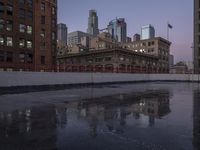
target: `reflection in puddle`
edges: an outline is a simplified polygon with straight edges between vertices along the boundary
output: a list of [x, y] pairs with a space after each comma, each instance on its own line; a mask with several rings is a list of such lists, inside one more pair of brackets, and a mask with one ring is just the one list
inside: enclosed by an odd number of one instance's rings
[[[47, 104], [43, 106], [37, 106], [21, 110], [17, 110], [10, 113], [6, 112], [0, 112], [0, 149], [7, 150], [37, 150], [72, 149], [125, 149], [134, 149], [138, 150], [155, 149], [155, 150], [176, 148], [174, 149], [193, 149], [191, 145], [183, 145], [188, 143], [184, 141], [185, 139], [179, 135], [182, 134], [182, 129], [176, 133], [176, 122], [172, 115], [178, 108], [174, 107], [170, 109], [170, 104], [172, 97], [170, 92], [166, 90], [156, 90], [154, 91], [149, 91], [126, 94], [121, 94], [99, 98], [85, 99], [56, 104]], [[193, 142], [196, 147], [199, 148], [199, 120], [199, 107], [194, 107], [194, 138]], [[194, 102], [196, 106], [200, 106], [198, 101], [200, 93], [194, 91]], [[182, 146], [177, 145], [182, 140]], [[175, 127], [171, 127], [170, 121]], [[185, 134], [184, 129], [183, 130], [183, 134]]]

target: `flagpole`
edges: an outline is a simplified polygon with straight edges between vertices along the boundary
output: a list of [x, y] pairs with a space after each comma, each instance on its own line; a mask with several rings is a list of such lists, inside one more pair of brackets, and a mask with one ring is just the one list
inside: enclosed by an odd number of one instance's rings
[[169, 42], [169, 25], [168, 27], [169, 23], [167, 21], [167, 39]]

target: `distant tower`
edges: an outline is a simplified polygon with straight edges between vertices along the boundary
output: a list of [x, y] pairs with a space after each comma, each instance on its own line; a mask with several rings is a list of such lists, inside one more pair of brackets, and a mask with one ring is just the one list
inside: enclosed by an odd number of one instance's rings
[[139, 34], [134, 34], [133, 39], [133, 41], [140, 41], [141, 38]]
[[121, 42], [126, 43], [127, 35], [127, 25], [124, 18], [117, 18], [109, 22], [108, 28], [108, 32], [113, 36], [111, 37], [119, 42]]
[[87, 33], [90, 34], [95, 37], [96, 36], [99, 34], [98, 23], [98, 18], [96, 10], [91, 10], [89, 11], [88, 26]]
[[142, 40], [154, 38], [155, 36], [155, 30], [153, 26], [149, 24], [150, 25], [142, 26], [141, 33], [141, 38]]
[[58, 46], [66, 46], [67, 44], [67, 38], [68, 30], [66, 25], [62, 23], [59, 23], [57, 26], [57, 34]]

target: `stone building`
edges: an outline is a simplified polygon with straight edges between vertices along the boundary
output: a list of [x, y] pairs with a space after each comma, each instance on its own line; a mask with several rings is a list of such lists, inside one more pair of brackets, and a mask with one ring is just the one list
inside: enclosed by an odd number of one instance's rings
[[111, 34], [107, 33], [108, 32], [104, 32], [100, 34], [96, 37], [91, 39], [90, 50], [97, 50], [101, 49], [112, 48], [119, 47], [119, 44], [116, 40], [112, 39], [112, 38]]
[[170, 68], [170, 73], [173, 74], [184, 74], [189, 73], [188, 68], [185, 62], [179, 62], [177, 63], [171, 67]]
[[159, 37], [157, 37], [155, 38], [143, 40], [135, 41], [128, 43], [122, 43], [119, 45], [123, 48], [140, 53], [144, 53], [150, 55], [152, 55], [158, 57], [158, 69], [164, 69], [159, 71], [162, 72], [169, 72], [169, 63], [170, 47], [171, 43], [167, 40], [164, 40], [166, 39]]
[[[170, 42], [160, 37], [146, 40], [142, 40], [128, 43], [119, 43], [112, 39], [111, 35], [107, 32], [103, 32], [94, 38], [90, 41], [90, 48], [88, 49], [80, 45], [75, 45], [71, 47], [68, 47], [67, 54], [58, 57], [59, 67], [60, 65], [61, 70], [66, 71], [98, 71], [102, 72], [106, 71], [113, 72], [128, 72], [161, 73], [169, 73], [169, 54]], [[68, 68], [65, 67], [68, 66]]]
[[158, 63], [158, 57], [136, 52], [125, 49], [119, 48], [112, 49], [110, 48], [108, 49], [103, 49], [84, 52], [82, 53], [68, 54], [64, 56], [58, 57], [60, 71], [76, 71], [85, 72], [89, 71], [102, 72], [134, 72], [153, 73], [157, 73], [159, 72]]

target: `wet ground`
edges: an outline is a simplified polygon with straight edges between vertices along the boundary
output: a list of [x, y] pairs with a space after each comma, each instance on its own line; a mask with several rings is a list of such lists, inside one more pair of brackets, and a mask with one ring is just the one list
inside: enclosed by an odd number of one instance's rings
[[200, 149], [200, 85], [196, 83], [164, 83], [158, 82], [156, 83], [148, 83], [128, 84], [110, 85], [89, 87], [51, 91], [35, 92], [16, 94], [0, 95], [0, 150], [196, 150]]

